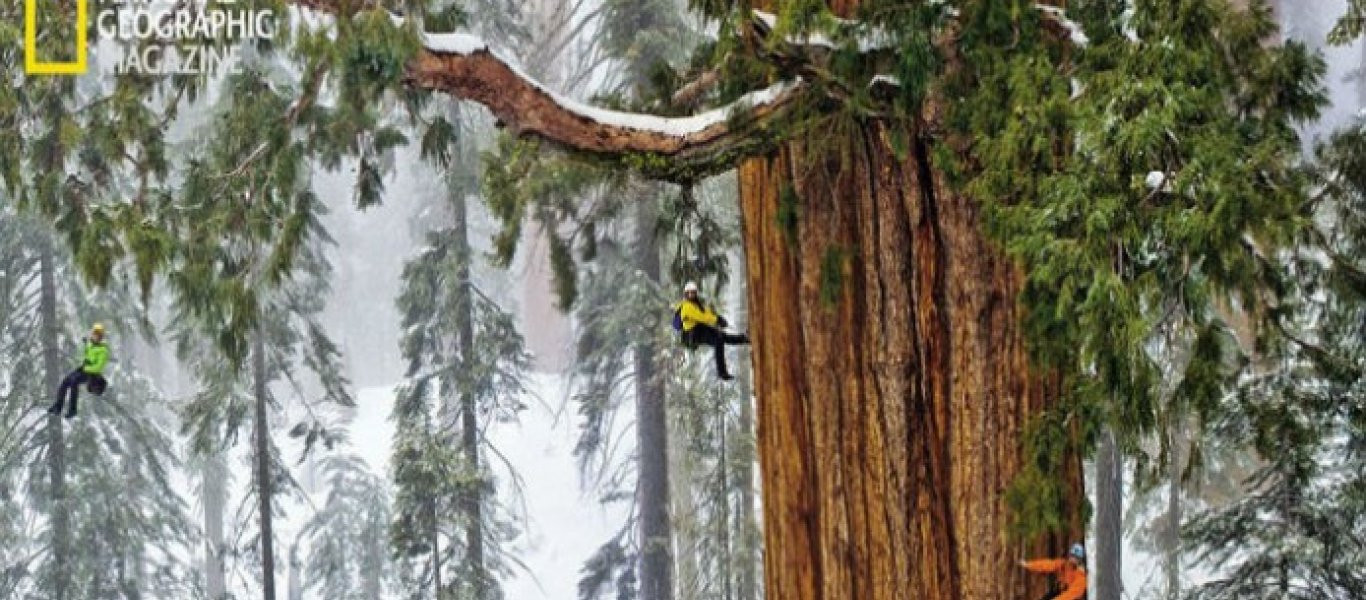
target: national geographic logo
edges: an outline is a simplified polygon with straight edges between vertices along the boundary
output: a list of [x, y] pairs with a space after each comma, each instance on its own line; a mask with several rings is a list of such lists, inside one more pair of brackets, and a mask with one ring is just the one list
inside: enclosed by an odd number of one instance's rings
[[[115, 50], [114, 71], [119, 74], [199, 74], [238, 70], [238, 41], [273, 39], [277, 31], [274, 11], [237, 7], [238, 0], [103, 0], [93, 22], [102, 51]], [[43, 61], [38, 48], [39, 3], [50, 4], [59, 0], [25, 0], [25, 72], [31, 75], [79, 75], [87, 72], [89, 52], [86, 33], [91, 27], [87, 5], [90, 0], [76, 0], [76, 52], [74, 60], [66, 62]]]
[[87, 0], [76, 0], [77, 9], [76, 22], [75, 61], [45, 61], [40, 58], [37, 45], [38, 33], [38, 0], [24, 0], [24, 33], [25, 73], [35, 75], [77, 75], [86, 73], [88, 67], [87, 60]]

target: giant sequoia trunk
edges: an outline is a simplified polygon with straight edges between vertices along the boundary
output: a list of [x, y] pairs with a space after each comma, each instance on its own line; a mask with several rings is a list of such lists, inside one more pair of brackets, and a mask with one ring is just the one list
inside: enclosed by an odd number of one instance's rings
[[[766, 549], [765, 566], [767, 596], [784, 600], [937, 600], [942, 599], [1011, 600], [1042, 595], [1047, 578], [1027, 575], [1014, 564], [1023, 554], [1063, 550], [1064, 536], [1025, 547], [1009, 542], [1004, 492], [1021, 468], [1022, 427], [1050, 403], [1050, 385], [1031, 369], [1015, 306], [1022, 273], [980, 233], [978, 205], [950, 189], [919, 138], [905, 160], [897, 158], [882, 124], [866, 122], [854, 139], [820, 140], [820, 144], [845, 143], [851, 149], [845, 162], [816, 160], [798, 143], [787, 144], [776, 156], [744, 162], [740, 174], [755, 379]], [[799, 206], [795, 232], [783, 232], [780, 211], [789, 184]], [[1066, 475], [1076, 498], [1082, 497], [1078, 462]]]

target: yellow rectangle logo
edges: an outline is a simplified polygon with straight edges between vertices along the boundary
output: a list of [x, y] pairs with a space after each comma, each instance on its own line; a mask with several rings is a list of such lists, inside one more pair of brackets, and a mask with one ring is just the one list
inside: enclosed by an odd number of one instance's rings
[[25, 0], [25, 70], [27, 74], [44, 75], [79, 75], [87, 72], [87, 0], [77, 0], [76, 39], [76, 60], [51, 62], [39, 60], [37, 45], [37, 0]]

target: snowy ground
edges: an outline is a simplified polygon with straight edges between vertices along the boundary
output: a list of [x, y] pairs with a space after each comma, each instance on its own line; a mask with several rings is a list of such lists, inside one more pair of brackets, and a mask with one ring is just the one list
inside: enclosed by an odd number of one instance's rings
[[[555, 417], [564, 395], [562, 378], [555, 376], [535, 376], [531, 383], [533, 397], [527, 399], [520, 424], [498, 424], [489, 432], [500, 451], [519, 469], [523, 481], [525, 507], [529, 520], [513, 551], [528, 567], [504, 583], [505, 598], [522, 600], [575, 598], [580, 565], [620, 526], [626, 516], [618, 510], [605, 510], [591, 495], [582, 493], [572, 451], [575, 433], [572, 419]], [[389, 421], [394, 385], [360, 389], [357, 395], [357, 410], [351, 427], [351, 451], [366, 460], [374, 471], [386, 477], [394, 425]], [[312, 511], [301, 507], [288, 511], [279, 540], [291, 540]], [[323, 504], [327, 490], [322, 481], [312, 494], [315, 505]], [[286, 448], [294, 447], [282, 437], [276, 441]], [[305, 593], [304, 598], [316, 597]]]

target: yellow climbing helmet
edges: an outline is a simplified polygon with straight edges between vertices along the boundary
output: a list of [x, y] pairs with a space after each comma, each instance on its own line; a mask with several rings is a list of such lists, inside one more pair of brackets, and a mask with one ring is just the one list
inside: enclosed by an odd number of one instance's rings
[[95, 323], [92, 328], [92, 332], [96, 334], [101, 334], [101, 335], [105, 333], [105, 326], [101, 323]]

